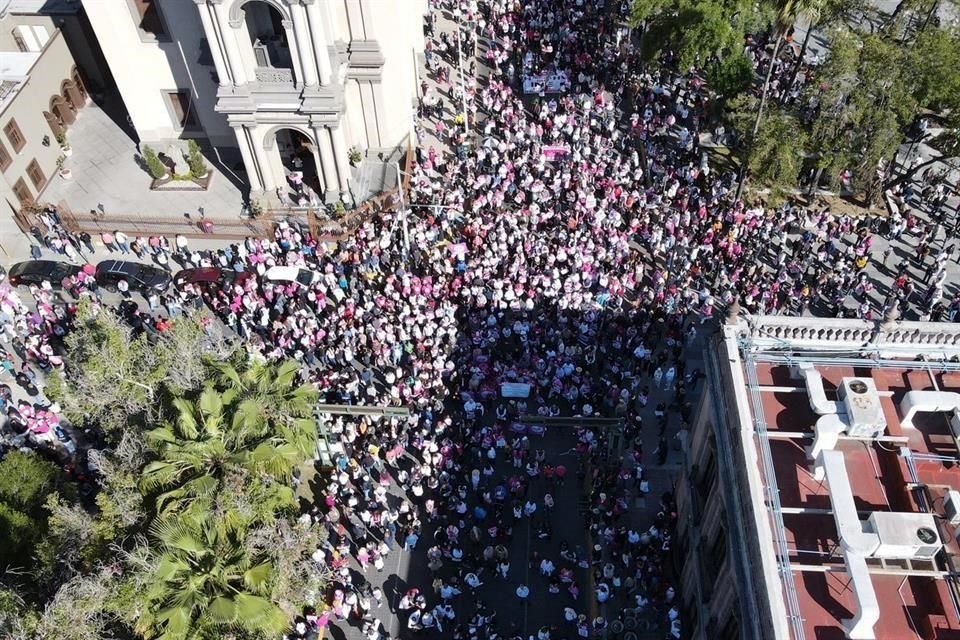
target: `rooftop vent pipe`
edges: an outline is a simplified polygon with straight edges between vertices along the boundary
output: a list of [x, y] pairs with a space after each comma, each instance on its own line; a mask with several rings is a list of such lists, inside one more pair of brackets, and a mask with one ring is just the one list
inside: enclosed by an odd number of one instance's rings
[[901, 422], [902, 427], [913, 427], [913, 416], [918, 412], [951, 412], [955, 414], [960, 412], [960, 393], [949, 392], [916, 390], [918, 391], [908, 391], [900, 402]]
[[836, 526], [839, 533], [846, 566], [857, 603], [857, 608], [853, 618], [842, 621], [847, 637], [856, 640], [872, 640], [876, 637], [873, 628], [880, 616], [879, 604], [865, 558], [870, 557], [880, 545], [879, 535], [865, 532], [858, 515], [851, 488], [843, 453], [831, 450], [822, 450], [816, 460], [816, 470], [819, 477], [826, 477]]
[[842, 409], [841, 403], [828, 400], [825, 393], [822, 376], [810, 362], [802, 362], [791, 367], [791, 373], [794, 377], [803, 379], [807, 390], [810, 406], [813, 411], [820, 415], [827, 415], [841, 413]]

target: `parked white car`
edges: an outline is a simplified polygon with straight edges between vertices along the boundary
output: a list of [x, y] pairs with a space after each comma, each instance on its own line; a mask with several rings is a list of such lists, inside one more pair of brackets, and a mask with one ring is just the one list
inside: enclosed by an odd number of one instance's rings
[[310, 286], [318, 282], [322, 276], [319, 273], [298, 267], [294, 266], [273, 266], [265, 272], [264, 277], [266, 280], [282, 282], [295, 282], [304, 286]]

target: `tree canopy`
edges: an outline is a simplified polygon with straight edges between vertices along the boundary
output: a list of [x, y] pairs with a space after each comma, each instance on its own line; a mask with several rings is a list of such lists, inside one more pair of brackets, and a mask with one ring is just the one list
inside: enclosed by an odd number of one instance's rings
[[[316, 389], [301, 382], [298, 362], [260, 363], [212, 343], [195, 318], [179, 318], [170, 336], [133, 335], [122, 319], [109, 312], [85, 308], [67, 341], [66, 372], [57, 384], [58, 397], [68, 415], [81, 416], [92, 429], [102, 428], [107, 448], [89, 453], [98, 475], [93, 493], [82, 501], [56, 466], [34, 455], [13, 452], [0, 461], [0, 533], [6, 541], [0, 560], [29, 559], [38, 576], [27, 591], [9, 574], [0, 585], [0, 631], [17, 638], [60, 637], [87, 640], [112, 637], [138, 637], [166, 640], [277, 636], [325, 585], [329, 575], [309, 557], [322, 541], [323, 532], [298, 522], [293, 486], [293, 473], [314, 451]], [[119, 402], [120, 389], [131, 394], [116, 411], [86, 393], [103, 393]], [[15, 587], [30, 597], [15, 598], [3, 587]], [[179, 374], [164, 369], [175, 362]]]
[[[673, 52], [680, 72], [700, 67], [716, 99], [729, 106], [728, 116], [746, 143], [743, 160], [754, 186], [785, 194], [795, 188], [805, 162], [836, 187], [842, 173], [847, 172], [851, 188], [868, 202], [875, 201], [883, 189], [910, 178], [934, 162], [958, 157], [960, 149], [960, 37], [955, 26], [941, 28], [933, 19], [937, 6], [929, 0], [904, 0], [891, 15], [881, 16], [879, 30], [865, 16], [873, 10], [860, 0], [769, 0], [756, 4], [727, 0], [633, 0], [632, 24], [642, 31], [643, 57], [654, 61], [667, 51]], [[812, 32], [816, 30], [827, 39], [826, 59], [806, 84], [799, 101], [784, 103], [766, 118], [773, 65], [760, 78], [743, 50], [748, 35], [766, 45], [765, 54], [779, 55], [788, 32], [796, 23], [804, 26], [804, 39], [787, 76], [788, 86], [796, 82]], [[925, 142], [942, 155], [910, 167], [894, 167], [894, 159], [912, 126], [921, 115], [934, 119], [936, 126]], [[736, 99], [746, 91], [747, 100]]]

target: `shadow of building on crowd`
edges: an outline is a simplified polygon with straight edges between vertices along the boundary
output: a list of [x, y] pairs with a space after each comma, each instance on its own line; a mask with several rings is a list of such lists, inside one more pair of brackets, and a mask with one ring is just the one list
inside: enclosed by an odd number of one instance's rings
[[[671, 539], [674, 517], [672, 493], [680, 466], [678, 433], [690, 418], [700, 377], [699, 334], [708, 328], [698, 318], [671, 317], [619, 298], [588, 310], [562, 309], [552, 302], [518, 310], [491, 311], [481, 298], [459, 307], [455, 328], [456, 347], [447, 358], [454, 364], [444, 373], [445, 402], [431, 406], [415, 401], [400, 402], [416, 414], [427, 410], [433, 417], [410, 429], [404, 452], [391, 463], [386, 452], [392, 448], [388, 418], [368, 418], [364, 435], [340, 439], [346, 454], [371, 475], [368, 493], [382, 474], [389, 474], [388, 504], [396, 511], [405, 500], [416, 506], [419, 524], [398, 522], [383, 570], [359, 569], [355, 557], [363, 542], [384, 540], [376, 527], [365, 526], [360, 517], [365, 505], [362, 480], [356, 506], [337, 504], [341, 539], [349, 542], [354, 586], [367, 582], [383, 590], [384, 604], [369, 611], [392, 637], [413, 637], [416, 630], [407, 626], [410, 612], [397, 609], [400, 599], [411, 589], [419, 589], [430, 609], [440, 601], [439, 584], [456, 584], [461, 593], [451, 599], [457, 619], [442, 622], [444, 630], [469, 622], [476, 612], [495, 611], [494, 627], [501, 637], [527, 636], [551, 628], [554, 639], [577, 633], [574, 625], [563, 618], [569, 606], [591, 623], [599, 618], [639, 639], [660, 638], [670, 630], [669, 610], [678, 602], [675, 588], [682, 567], [672, 554]], [[323, 511], [337, 469], [321, 468], [308, 480], [304, 495]], [[539, 564], [545, 557], [569, 572], [576, 597], [564, 581], [554, 593]], [[371, 383], [381, 389], [387, 386], [388, 373], [358, 354], [355, 368], [372, 371]], [[426, 462], [436, 425], [443, 425], [434, 455], [442, 468], [450, 458], [458, 465], [439, 472]], [[497, 562], [483, 555], [503, 546], [510, 561], [505, 578], [497, 574]], [[331, 619], [349, 637], [359, 637], [363, 622], [355, 618], [350, 621]], [[514, 519], [513, 508], [532, 498], [537, 512]], [[326, 402], [358, 402], [338, 389], [327, 389]], [[400, 553], [408, 531], [418, 530], [417, 546]], [[638, 571], [624, 569], [621, 552], [631, 549]], [[427, 466], [450, 480], [416, 479]], [[542, 451], [536, 477], [529, 475], [526, 465]], [[613, 593], [599, 603], [595, 593], [599, 581]], [[473, 572], [483, 584], [472, 590], [463, 581]], [[513, 449], [525, 449], [527, 456], [514, 467]], [[642, 542], [626, 543], [629, 529], [643, 536]], [[530, 382], [529, 397], [504, 398], [503, 391], [521, 396]], [[525, 603], [516, 592], [523, 585], [530, 589]], [[461, 515], [452, 506], [462, 498], [467, 506]], [[470, 484], [473, 469], [481, 477], [475, 490]], [[410, 359], [405, 355], [398, 368], [409, 372]], [[494, 291], [477, 282], [486, 300]], [[348, 586], [335, 582], [328, 597]], [[450, 538], [450, 526], [456, 527], [459, 544]], [[444, 340], [425, 331], [423, 340]], [[603, 576], [608, 563], [617, 577]], [[546, 508], [545, 494], [552, 496], [553, 509]]]

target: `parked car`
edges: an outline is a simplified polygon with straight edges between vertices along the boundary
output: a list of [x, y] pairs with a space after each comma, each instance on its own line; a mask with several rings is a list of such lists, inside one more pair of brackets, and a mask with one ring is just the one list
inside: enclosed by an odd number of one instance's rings
[[265, 272], [264, 276], [265, 280], [285, 282], [295, 282], [304, 286], [311, 286], [320, 280], [321, 276], [319, 273], [298, 267], [294, 266], [275, 266], [270, 268]]
[[40, 285], [44, 280], [49, 281], [53, 289], [60, 289], [64, 279], [75, 275], [81, 271], [82, 267], [68, 263], [50, 260], [32, 260], [15, 263], [8, 272], [9, 283], [13, 286], [19, 286]]
[[180, 288], [188, 284], [206, 285], [213, 284], [222, 287], [237, 284], [241, 285], [256, 275], [252, 271], [238, 271], [231, 269], [223, 269], [216, 267], [205, 267], [203, 268], [192, 268], [184, 269], [175, 274], [173, 280], [175, 287]]
[[154, 266], [135, 262], [112, 260], [106, 260], [97, 265], [95, 278], [99, 285], [110, 291], [116, 291], [118, 281], [126, 280], [131, 290], [136, 290], [146, 294], [152, 291], [162, 292], [168, 288], [171, 282], [171, 275], [166, 271]]

